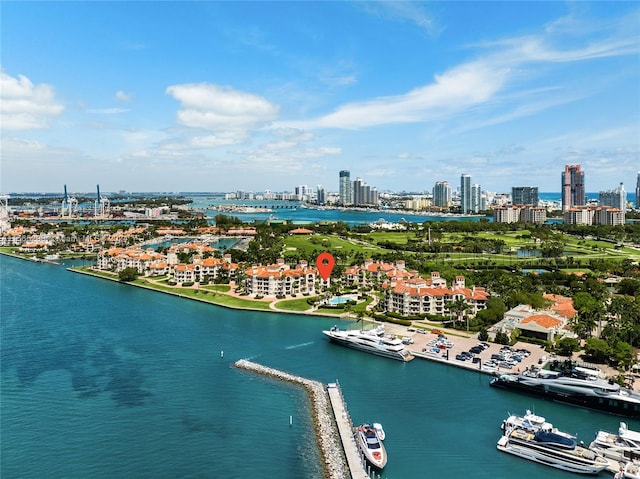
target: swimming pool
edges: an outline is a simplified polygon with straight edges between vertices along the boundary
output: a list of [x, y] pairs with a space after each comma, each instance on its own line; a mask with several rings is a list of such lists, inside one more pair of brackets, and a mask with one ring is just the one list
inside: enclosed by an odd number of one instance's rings
[[347, 302], [348, 301], [355, 301], [357, 300], [357, 296], [353, 295], [344, 295], [340, 296], [336, 296], [330, 299], [328, 303], [336, 305], [339, 304], [343, 304]]

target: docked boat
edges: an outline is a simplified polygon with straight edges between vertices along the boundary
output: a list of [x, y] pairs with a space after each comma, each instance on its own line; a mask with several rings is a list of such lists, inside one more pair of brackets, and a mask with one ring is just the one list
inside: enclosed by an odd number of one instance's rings
[[609, 466], [609, 461], [593, 451], [580, 445], [572, 438], [565, 434], [561, 434], [543, 430], [533, 431], [515, 427], [507, 429], [497, 443], [498, 450], [559, 469], [571, 472], [585, 474], [597, 474]]
[[385, 357], [403, 361], [409, 361], [414, 358], [405, 347], [401, 340], [396, 337], [384, 335], [384, 326], [382, 325], [374, 329], [368, 330], [339, 330], [336, 325], [329, 330], [321, 331], [333, 342], [354, 349]]
[[549, 371], [533, 367], [516, 375], [512, 374], [505, 374], [494, 378], [491, 382], [491, 386], [532, 395], [546, 399], [578, 406], [627, 417], [634, 418], [640, 418], [640, 393], [622, 387], [615, 383], [585, 373], [574, 368], [565, 367], [558, 371]]
[[360, 450], [369, 464], [379, 470], [383, 469], [387, 462], [387, 455], [386, 450], [374, 427], [368, 424], [364, 424], [356, 428], [356, 441]]
[[371, 424], [373, 425], [372, 426], [376, 432], [378, 437], [380, 441], [384, 441], [386, 437], [385, 431], [380, 423], [375, 422]]
[[554, 433], [571, 439], [575, 439], [575, 437], [556, 428], [543, 417], [534, 414], [529, 410], [527, 410], [523, 416], [511, 415], [503, 421], [501, 428], [503, 432], [514, 428], [518, 428], [535, 433], [539, 431]]
[[629, 430], [625, 422], [621, 422], [617, 434], [612, 433], [605, 431], [598, 431], [594, 440], [589, 447], [607, 458], [622, 463], [633, 461], [640, 462], [640, 432]]

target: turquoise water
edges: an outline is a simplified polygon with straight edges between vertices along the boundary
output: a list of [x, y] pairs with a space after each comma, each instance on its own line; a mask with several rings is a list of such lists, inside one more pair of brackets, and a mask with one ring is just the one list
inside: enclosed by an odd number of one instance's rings
[[[355, 422], [378, 421], [384, 424], [389, 461], [382, 478], [497, 478], [572, 477], [565, 473], [496, 451], [500, 422], [510, 412], [523, 412], [528, 407], [588, 443], [599, 428], [615, 431], [620, 418], [541, 401], [488, 387], [489, 377], [418, 359], [406, 364], [331, 345], [320, 332], [336, 323], [336, 319], [229, 310], [69, 272], [62, 266], [38, 264], [2, 256], [0, 260], [1, 352], [0, 466], [3, 478], [319, 478], [323, 476], [314, 442], [306, 393], [296, 387], [232, 368], [233, 361], [244, 358], [327, 383], [338, 379]], [[629, 421], [631, 429], [640, 429], [638, 422]]]
[[339, 304], [343, 304], [349, 301], [355, 299], [351, 296], [347, 295], [342, 295], [344, 296], [340, 296], [332, 297], [329, 301], [330, 303], [335, 305]]

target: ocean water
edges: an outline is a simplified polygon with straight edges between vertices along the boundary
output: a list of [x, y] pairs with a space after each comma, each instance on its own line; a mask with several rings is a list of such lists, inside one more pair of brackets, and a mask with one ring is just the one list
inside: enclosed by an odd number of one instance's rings
[[[617, 430], [619, 417], [573, 408], [490, 388], [488, 376], [418, 359], [406, 364], [346, 349], [329, 343], [320, 332], [336, 323], [335, 319], [225, 309], [70, 272], [63, 266], [37, 264], [0, 255], [1, 380], [0, 389], [0, 471], [2, 478], [322, 478], [307, 396], [302, 389], [234, 368], [231, 364], [241, 357], [326, 383], [339, 380], [354, 422], [378, 421], [384, 424], [389, 461], [382, 478], [502, 478], [571, 478], [570, 474], [496, 451], [500, 422], [510, 413], [522, 413], [527, 407], [588, 443], [599, 429]], [[638, 422], [628, 421], [631, 429], [640, 429]]]

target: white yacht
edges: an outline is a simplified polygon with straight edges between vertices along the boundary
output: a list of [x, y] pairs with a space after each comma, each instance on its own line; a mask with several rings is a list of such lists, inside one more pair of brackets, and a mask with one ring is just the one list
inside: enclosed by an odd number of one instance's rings
[[594, 440], [590, 446], [591, 449], [601, 454], [605, 457], [616, 461], [622, 463], [630, 461], [640, 462], [640, 432], [629, 430], [625, 422], [620, 422], [618, 434], [602, 431], [598, 431]]
[[640, 418], [640, 393], [624, 388], [613, 382], [598, 378], [582, 372], [568, 365], [557, 371], [551, 371], [533, 367], [518, 374], [505, 374], [493, 379], [490, 384], [494, 387], [520, 392], [555, 401], [633, 418]]
[[578, 444], [575, 440], [567, 434], [548, 431], [541, 429], [534, 431], [514, 426], [510, 426], [504, 433], [497, 443], [498, 450], [566, 471], [585, 474], [597, 474], [609, 466], [609, 461], [595, 452]]
[[384, 468], [387, 462], [387, 455], [386, 450], [375, 429], [371, 425], [365, 424], [356, 428], [356, 441], [360, 449], [369, 463], [374, 467], [380, 470]]
[[329, 330], [321, 331], [333, 342], [351, 348], [377, 355], [403, 361], [409, 361], [414, 358], [405, 347], [401, 340], [396, 337], [384, 335], [384, 326], [382, 325], [374, 329], [368, 330], [339, 330], [336, 325]]
[[504, 431], [514, 427], [527, 430], [533, 432], [540, 430], [551, 432], [573, 438], [575, 437], [561, 431], [556, 428], [543, 417], [536, 415], [527, 409], [524, 415], [525, 416], [511, 415], [503, 421], [501, 428]]

